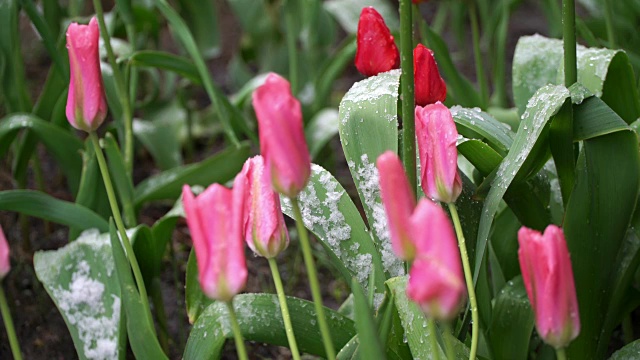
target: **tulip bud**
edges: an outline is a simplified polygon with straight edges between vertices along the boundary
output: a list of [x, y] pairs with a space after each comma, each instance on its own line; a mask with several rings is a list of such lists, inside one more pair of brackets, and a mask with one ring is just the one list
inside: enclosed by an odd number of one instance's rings
[[95, 17], [90, 20], [89, 25], [70, 24], [67, 31], [67, 44], [70, 66], [70, 79], [66, 109], [66, 115], [71, 125], [77, 129], [89, 132], [97, 129], [102, 123], [106, 116], [107, 110], [107, 105], [104, 92], [104, 87], [100, 68], [99, 49], [99, 28]]
[[416, 133], [419, 151], [421, 168], [421, 185], [426, 195], [435, 200], [447, 203], [455, 202], [462, 190], [462, 183], [457, 167], [457, 152], [456, 143], [458, 134], [451, 114], [448, 108], [438, 101], [437, 103], [423, 107], [417, 106], [415, 110]]
[[7, 241], [3, 232], [2, 228], [0, 226], [0, 280], [6, 276], [10, 270], [10, 252], [9, 245]]
[[253, 92], [253, 105], [257, 116], [261, 153], [264, 158], [266, 170], [276, 191], [289, 197], [295, 197], [306, 185], [309, 179], [311, 170], [311, 161], [303, 130], [302, 115], [299, 101], [292, 95], [289, 82], [276, 74], [272, 73], [267, 76], [265, 83]]
[[405, 261], [412, 261], [415, 255], [415, 248], [411, 235], [411, 229], [410, 218], [416, 206], [415, 196], [411, 188], [400, 160], [396, 154], [390, 150], [377, 157], [377, 167], [379, 172], [379, 176], [381, 196], [388, 222], [391, 238], [393, 250], [399, 258]]
[[224, 301], [229, 301], [245, 287], [247, 276], [247, 270], [244, 253], [241, 229], [242, 224], [243, 200], [242, 187], [230, 189], [218, 184], [213, 184], [195, 198], [187, 184], [183, 188], [183, 205], [187, 222], [193, 241], [198, 267], [200, 284], [204, 294], [213, 299]]
[[256, 254], [268, 258], [274, 258], [289, 245], [289, 238], [282, 211], [279, 196], [273, 189], [268, 175], [265, 170], [262, 156], [256, 156], [246, 161], [242, 171], [239, 175], [245, 183], [245, 206], [243, 223], [244, 237], [247, 244]]
[[518, 255], [525, 287], [536, 318], [536, 328], [541, 338], [548, 344], [557, 349], [566, 347], [580, 333], [580, 323], [578, 306], [570, 257], [562, 229], [554, 225], [549, 225], [543, 233], [522, 226], [518, 233], [519, 246]]
[[464, 302], [466, 293], [460, 255], [455, 234], [451, 222], [442, 208], [428, 199], [421, 199], [411, 218], [413, 236], [416, 246], [417, 254], [410, 271], [409, 281], [407, 287], [407, 296], [419, 305], [428, 316], [438, 320], [450, 320], [456, 316]]
[[360, 15], [357, 32], [357, 49], [355, 59], [355, 65], [359, 72], [366, 76], [373, 76], [399, 67], [400, 61], [399, 52], [392, 36], [381, 15], [372, 7], [364, 7]]
[[441, 77], [435, 60], [432, 51], [419, 43], [414, 50], [414, 73], [415, 93], [416, 105], [425, 106], [429, 104], [433, 104], [439, 101], [442, 102], [446, 99], [446, 85], [444, 81]]

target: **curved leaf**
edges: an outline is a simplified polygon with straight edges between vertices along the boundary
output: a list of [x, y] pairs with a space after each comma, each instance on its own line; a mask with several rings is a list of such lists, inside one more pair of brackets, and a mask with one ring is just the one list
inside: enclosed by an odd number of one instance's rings
[[129, 59], [130, 64], [134, 66], [145, 67], [153, 67], [173, 72], [182, 76], [197, 84], [201, 84], [200, 76], [196, 67], [189, 59], [173, 54], [167, 52], [150, 50], [142, 50], [134, 53]]
[[[241, 294], [234, 297], [233, 304], [237, 316], [240, 329], [245, 340], [284, 346], [288, 346], [284, 325], [277, 298], [275, 294]], [[184, 357], [187, 360], [219, 358], [225, 341], [233, 337], [232, 331], [227, 316], [227, 309], [225, 304], [221, 302], [215, 302], [206, 308], [193, 327], [186, 346]], [[291, 314], [296, 314], [291, 317], [293, 330], [296, 335], [297, 343], [301, 351], [318, 356], [326, 356], [317, 324], [313, 303], [292, 297], [287, 297], [287, 305]], [[355, 334], [355, 326], [353, 321], [332, 310], [325, 308], [326, 318], [332, 339], [336, 348], [341, 349]]]
[[465, 108], [458, 106], [453, 106], [450, 110], [456, 124], [460, 125], [480, 135], [497, 151], [503, 156], [507, 153], [513, 142], [515, 134], [510, 130], [508, 126], [498, 121], [491, 115], [476, 108], [472, 109]]

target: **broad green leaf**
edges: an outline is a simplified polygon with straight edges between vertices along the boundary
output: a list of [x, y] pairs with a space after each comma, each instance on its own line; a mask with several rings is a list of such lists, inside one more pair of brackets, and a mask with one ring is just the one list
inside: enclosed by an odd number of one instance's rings
[[515, 134], [504, 124], [498, 121], [491, 115], [477, 108], [471, 109], [465, 108], [458, 106], [453, 106], [450, 110], [453, 117], [457, 125], [462, 126], [478, 134], [490, 144], [500, 155], [504, 156], [512, 145]]
[[102, 231], [108, 231], [108, 224], [104, 219], [90, 209], [78, 204], [54, 198], [47, 194], [38, 191], [30, 190], [8, 190], [0, 192], [0, 210], [16, 212], [20, 213], [65, 225], [71, 227], [75, 227], [84, 230], [96, 228]]
[[314, 116], [305, 127], [305, 136], [312, 159], [316, 157], [322, 148], [338, 133], [339, 129], [338, 123], [339, 119], [337, 110], [327, 108], [314, 115]]
[[133, 126], [134, 133], [138, 139], [152, 155], [157, 166], [162, 170], [167, 170], [182, 165], [182, 157], [181, 153], [182, 141], [186, 136], [186, 132], [187, 114], [185, 109], [177, 103], [177, 100], [163, 106], [158, 106], [154, 109], [145, 115], [148, 120], [144, 119], [134, 119]]
[[[245, 340], [282, 346], [288, 346], [285, 330], [276, 294], [239, 294], [233, 298], [233, 305], [237, 316], [240, 329]], [[194, 325], [187, 343], [183, 358], [187, 360], [219, 358], [225, 341], [233, 337], [226, 305], [221, 302], [215, 302], [206, 308]], [[287, 305], [291, 314], [292, 325], [300, 351], [319, 356], [326, 356], [317, 323], [313, 303], [292, 297], [287, 297]], [[353, 321], [330, 309], [325, 308], [326, 318], [334, 346], [338, 349], [342, 348], [356, 333]]]
[[31, 114], [12, 114], [0, 120], [0, 157], [4, 156], [16, 135], [22, 129], [28, 129], [44, 144], [48, 151], [54, 158], [67, 177], [67, 181], [70, 189], [74, 195], [77, 191], [82, 167], [82, 160], [80, 155], [80, 151], [83, 147], [82, 142], [72, 134]]
[[146, 50], [142, 50], [134, 53], [129, 59], [130, 65], [141, 67], [153, 67], [173, 72], [182, 76], [199, 85], [202, 83], [198, 71], [193, 62], [186, 58], [173, 54], [160, 51]]
[[518, 249], [517, 233], [521, 226], [521, 224], [511, 209], [506, 207], [497, 214], [494, 223], [490, 238], [491, 243], [503, 273], [506, 278], [512, 278], [519, 274], [520, 270], [517, 253]]
[[[609, 343], [609, 334], [603, 333], [603, 327], [608, 308], [611, 302], [616, 283], [615, 278], [622, 264], [616, 261], [624, 242], [627, 229], [637, 202], [640, 180], [640, 161], [637, 136], [629, 127], [622, 130], [595, 137], [584, 141], [576, 170], [576, 183], [566, 209], [564, 229], [571, 257], [580, 309], [581, 333], [571, 344], [568, 351], [570, 356], [578, 358], [603, 358]], [[580, 115], [582, 106], [608, 107], [602, 100], [592, 97], [576, 107], [574, 120], [577, 124], [583, 121], [584, 117]], [[610, 117], [601, 121], [616, 129], [624, 126], [624, 120], [611, 111], [601, 111], [593, 110]]]
[[60, 311], [70, 331], [79, 359], [117, 359], [121, 350], [119, 346], [121, 306], [121, 292], [108, 234], [100, 234], [96, 229], [85, 232], [75, 241], [58, 250], [36, 252], [34, 256], [34, 266], [36, 274]]
[[[139, 293], [133, 278], [128, 260], [121, 244], [121, 240], [116, 231], [112, 220], [110, 223], [110, 237], [112, 253], [112, 258], [115, 263], [115, 267], [122, 292], [122, 296], [123, 304], [126, 315], [126, 326], [131, 348], [136, 358], [141, 359], [168, 359], [157, 340], [151, 314], [145, 310]], [[151, 235], [148, 228], [141, 227], [127, 233], [129, 237], [134, 243], [139, 241], [138, 237], [150, 237]]]
[[438, 348], [434, 351], [438, 351], [440, 359], [445, 359], [446, 357], [444, 350], [443, 336], [448, 336], [452, 344], [454, 351], [456, 360], [469, 359], [469, 349], [450, 334], [446, 334], [440, 331], [436, 334], [432, 334], [429, 330], [426, 316], [418, 306], [407, 298], [406, 293], [406, 286], [409, 279], [405, 276], [388, 279], [386, 284], [390, 292], [394, 298], [395, 305], [397, 308], [412, 355], [414, 359], [431, 359], [433, 354], [431, 336], [436, 336], [438, 340]]
[[205, 59], [212, 58], [218, 55], [221, 51], [220, 29], [218, 25], [218, 12], [216, 8], [216, 3], [208, 0], [181, 0], [179, 2], [182, 17], [188, 25], [192, 33], [199, 50]]
[[206, 308], [214, 302], [214, 300], [208, 298], [201, 289], [198, 276], [197, 262], [194, 249], [190, 253], [187, 264], [185, 286], [185, 299], [189, 323], [194, 324]]
[[387, 150], [397, 153], [398, 149], [398, 121], [397, 106], [399, 94], [400, 70], [393, 70], [355, 83], [343, 98], [339, 108], [339, 121], [340, 137], [347, 162], [367, 216], [368, 223], [373, 235], [382, 258], [385, 273], [391, 277], [404, 274], [404, 265], [394, 254], [391, 248], [391, 241], [383, 206], [381, 202], [378, 180], [378, 172], [375, 164], [378, 157]]
[[476, 257], [474, 275], [474, 282], [476, 282], [479, 274], [492, 222], [501, 200], [517, 174], [529, 159], [532, 151], [549, 120], [560, 108], [570, 95], [568, 90], [562, 86], [545, 86], [536, 92], [534, 96], [530, 99], [526, 110], [522, 117], [522, 121], [513, 143], [508, 153], [498, 168], [496, 174], [491, 183], [491, 187], [485, 200], [479, 227], [476, 248]]
[[[592, 93], [602, 98], [628, 123], [636, 120], [640, 115], [640, 103], [632, 69], [625, 53], [619, 50], [613, 50], [598, 48], [587, 48], [578, 44], [577, 53], [578, 81]], [[516, 47], [513, 63], [513, 87], [514, 101], [520, 113], [524, 111], [528, 100], [538, 89], [547, 84], [562, 84], [564, 76], [563, 51], [563, 40], [551, 39], [538, 35], [520, 37]]]
[[[326, 250], [332, 263], [349, 284], [354, 277], [362, 287], [368, 290], [368, 280], [371, 273], [375, 270], [377, 274], [383, 274], [382, 262], [371, 237], [358, 210], [344, 189], [328, 171], [315, 164], [312, 167], [312, 174], [308, 184], [298, 197], [305, 227], [315, 234], [320, 242]], [[283, 212], [292, 218], [291, 204], [289, 198], [281, 197]], [[381, 300], [381, 295], [384, 290], [384, 279], [380, 275], [376, 280], [377, 300]]]
[[336, 360], [350, 360], [356, 358], [357, 351], [359, 347], [359, 339], [357, 335], [356, 335], [346, 344], [339, 351], [336, 355]]
[[489, 332], [488, 336], [492, 352], [496, 359], [527, 359], [529, 351], [529, 342], [535, 322], [534, 314], [531, 308], [522, 278], [520, 276], [508, 282], [498, 295], [494, 301], [491, 323], [489, 327]]
[[20, 6], [18, 0], [5, 0], [0, 3], [0, 24], [4, 24], [0, 28], [0, 90], [0, 98], [4, 100], [3, 103], [6, 107], [6, 113], [21, 112], [27, 112], [31, 111], [31, 101], [26, 86], [27, 83], [24, 68], [24, 61], [20, 47], [21, 36], [20, 38], [19, 14]]
[[640, 338], [628, 344], [621, 349], [615, 352], [608, 360], [625, 360], [632, 359], [636, 358], [640, 351]]
[[370, 307], [359, 283], [355, 279], [352, 283], [351, 289], [354, 296], [355, 318], [356, 327], [358, 334], [358, 342], [366, 345], [359, 348], [359, 352], [363, 358], [370, 359], [386, 359], [380, 339], [377, 333], [377, 326]]
[[137, 208], [149, 201], [164, 199], [176, 199], [179, 195], [184, 184], [200, 185], [207, 186], [213, 183], [224, 183], [234, 178], [239, 171], [249, 155], [249, 146], [246, 144], [242, 144], [238, 147], [232, 146], [198, 163], [186, 165], [168, 170], [156, 175], [149, 177], [136, 186], [134, 201]]
[[395, 31], [399, 29], [399, 20], [397, 12], [389, 1], [385, 0], [328, 0], [323, 3], [324, 8], [333, 16], [346, 32], [356, 34], [360, 14], [363, 8], [371, 6], [375, 8], [382, 16], [390, 30]]

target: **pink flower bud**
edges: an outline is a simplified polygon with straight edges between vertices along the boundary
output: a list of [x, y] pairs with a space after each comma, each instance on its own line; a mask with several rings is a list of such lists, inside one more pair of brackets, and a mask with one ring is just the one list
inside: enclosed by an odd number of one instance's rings
[[279, 196], [273, 189], [268, 175], [265, 170], [262, 156], [257, 156], [247, 160], [239, 176], [245, 183], [245, 205], [243, 225], [245, 242], [257, 254], [267, 258], [274, 258], [289, 245], [289, 238], [282, 211]]
[[457, 167], [457, 152], [456, 143], [458, 134], [451, 114], [448, 108], [438, 101], [437, 103], [423, 107], [416, 106], [415, 112], [416, 132], [420, 158], [421, 170], [421, 185], [426, 195], [435, 200], [447, 203], [455, 202], [462, 190], [462, 183]]
[[183, 186], [183, 204], [189, 229], [193, 240], [199, 272], [199, 279], [202, 290], [210, 298], [223, 301], [229, 301], [244, 288], [247, 277], [247, 272], [241, 231], [243, 206], [243, 183], [233, 189], [229, 189], [219, 184], [213, 184], [197, 197], [193, 195], [188, 185]]
[[66, 115], [71, 125], [78, 129], [89, 132], [97, 129], [102, 123], [106, 116], [107, 110], [107, 104], [105, 99], [103, 82], [100, 68], [99, 49], [99, 28], [95, 17], [90, 20], [89, 25], [70, 24], [67, 31], [67, 44], [70, 66], [70, 79], [66, 111]]
[[439, 101], [443, 102], [446, 98], [447, 89], [444, 81], [441, 77], [435, 60], [432, 51], [419, 43], [414, 50], [414, 72], [415, 94], [416, 104], [422, 106], [433, 104]]
[[360, 15], [357, 32], [357, 49], [355, 59], [355, 65], [359, 72], [366, 76], [373, 76], [383, 72], [398, 68], [400, 64], [400, 57], [398, 49], [391, 34], [382, 17], [373, 7], [364, 7]]
[[548, 344], [558, 349], [566, 347], [580, 333], [580, 323], [578, 306], [570, 257], [562, 229], [554, 225], [549, 225], [543, 233], [522, 226], [518, 233], [519, 247], [518, 253], [521, 271], [527, 293], [536, 317], [536, 328], [541, 338]]
[[378, 157], [377, 162], [377, 167], [379, 171], [379, 176], [381, 195], [388, 221], [391, 237], [393, 250], [399, 258], [405, 261], [412, 261], [415, 255], [415, 247], [411, 235], [411, 227], [410, 218], [416, 206], [415, 196], [412, 191], [401, 162], [397, 155], [391, 151], [387, 151]]
[[253, 94], [253, 105], [257, 116], [261, 153], [264, 158], [266, 169], [275, 190], [289, 197], [295, 197], [306, 185], [309, 179], [311, 170], [311, 160], [304, 135], [301, 110], [299, 101], [292, 95], [289, 82], [275, 73], [271, 73], [267, 77], [264, 84], [255, 90]]
[[9, 245], [7, 241], [3, 232], [2, 228], [0, 226], [0, 280], [6, 276], [10, 270], [10, 250]]
[[451, 223], [447, 215], [441, 207], [427, 199], [421, 199], [411, 218], [413, 236], [417, 250], [417, 254], [410, 271], [409, 281], [407, 287], [407, 296], [419, 305], [427, 315], [437, 320], [450, 320], [456, 316], [464, 302], [466, 293], [460, 255], [455, 234]]

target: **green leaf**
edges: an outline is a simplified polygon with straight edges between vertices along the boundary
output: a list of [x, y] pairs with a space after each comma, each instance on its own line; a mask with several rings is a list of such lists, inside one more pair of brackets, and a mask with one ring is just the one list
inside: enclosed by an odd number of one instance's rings
[[496, 174], [491, 183], [491, 187], [485, 200], [479, 227], [476, 248], [476, 257], [474, 275], [474, 283], [478, 277], [493, 219], [502, 198], [519, 171], [524, 168], [525, 162], [530, 161], [534, 148], [549, 120], [561, 107], [570, 95], [568, 90], [562, 86], [545, 86], [539, 90], [529, 101], [527, 109], [523, 115], [523, 119], [508, 154], [498, 168]]
[[215, 3], [208, 0], [179, 0], [180, 12], [182, 17], [188, 25], [200, 52], [205, 59], [212, 58], [220, 54], [221, 50], [220, 30], [218, 24], [218, 12], [215, 8]]
[[[282, 346], [289, 346], [276, 294], [241, 294], [234, 297], [233, 304], [237, 316], [240, 329], [245, 340]], [[184, 360], [219, 358], [225, 341], [233, 336], [227, 313], [226, 305], [221, 302], [216, 302], [208, 306], [193, 326], [184, 354]], [[287, 297], [287, 305], [291, 314], [296, 314], [291, 317], [293, 330], [296, 335], [297, 343], [301, 351], [318, 356], [326, 356], [317, 324], [313, 303], [292, 297]], [[356, 334], [353, 321], [330, 309], [325, 308], [326, 318], [333, 343], [339, 350]]]
[[491, 115], [476, 108], [472, 109], [465, 108], [458, 106], [454, 106], [450, 109], [453, 118], [458, 126], [462, 126], [480, 135], [482, 139], [486, 140], [490, 146], [503, 156], [507, 153], [513, 142], [515, 135], [506, 125], [498, 121]]
[[619, 350], [614, 353], [608, 360], [625, 360], [632, 359], [636, 358], [640, 351], [640, 338], [628, 344]]
[[108, 231], [108, 224], [104, 219], [90, 209], [78, 204], [54, 198], [47, 194], [38, 191], [30, 190], [9, 190], [0, 192], [0, 210], [16, 212], [39, 218], [83, 230], [94, 228], [104, 231]]
[[201, 85], [202, 83], [198, 71], [193, 62], [186, 58], [173, 54], [161, 51], [147, 50], [142, 50], [134, 53], [129, 59], [131, 65], [139, 67], [150, 67], [157, 68], [173, 72], [186, 78], [196, 84]]
[[328, 0], [323, 3], [324, 8], [332, 15], [346, 32], [353, 34], [357, 33], [357, 27], [361, 10], [365, 7], [372, 6], [381, 14], [387, 26], [393, 31], [399, 30], [399, 20], [397, 12], [389, 1], [385, 0]]
[[43, 16], [36, 7], [33, 0], [21, 0], [23, 7], [32, 23], [38, 32], [38, 34], [41, 38], [44, 45], [58, 70], [63, 76], [64, 78], [68, 78], [68, 67], [64, 55], [59, 52], [56, 45], [56, 40], [51, 29]]
[[[358, 210], [344, 189], [328, 171], [315, 164], [312, 167], [312, 173], [308, 184], [298, 197], [305, 227], [315, 234], [327, 252], [332, 263], [339, 271], [347, 282], [351, 283], [351, 278], [356, 278], [359, 284], [368, 291], [368, 280], [372, 270], [379, 274], [383, 274], [381, 258]], [[283, 212], [290, 217], [293, 217], [289, 198], [281, 197]], [[376, 276], [376, 289], [379, 301], [384, 288], [384, 280], [382, 276]]]
[[0, 3], [0, 24], [4, 24], [0, 28], [0, 90], [0, 99], [4, 100], [2, 104], [6, 106], [6, 113], [31, 111], [31, 101], [26, 86], [27, 83], [24, 68], [24, 61], [20, 47], [19, 4], [19, 0], [5, 0]]
[[[136, 358], [141, 359], [168, 359], [164, 353], [157, 339], [151, 315], [145, 308], [133, 278], [130, 266], [121, 244], [121, 240], [116, 231], [112, 220], [110, 223], [110, 237], [112, 252], [112, 257], [115, 263], [115, 267], [122, 292], [123, 303], [126, 314], [126, 323], [130, 346]], [[134, 244], [138, 241], [137, 237], [150, 237], [149, 228], [141, 227], [135, 230], [129, 236]]]
[[20, 129], [28, 129], [42, 142], [66, 175], [70, 190], [75, 194], [77, 192], [82, 166], [80, 151], [83, 147], [82, 142], [72, 134], [31, 114], [12, 114], [0, 119], [0, 157], [3, 157]]
[[80, 359], [118, 359], [122, 350], [118, 346], [120, 333], [119, 328], [121, 312], [121, 290], [117, 275], [114, 271], [115, 266], [108, 235], [104, 234], [100, 235], [97, 229], [85, 232], [75, 241], [58, 250], [36, 252], [34, 256], [34, 266], [36, 274], [60, 311], [68, 328]]
[[496, 359], [527, 359], [529, 351], [529, 342], [535, 322], [535, 318], [529, 302], [522, 278], [520, 276], [508, 282], [498, 295], [494, 301], [492, 318], [488, 336], [491, 347], [492, 353]]
[[328, 108], [316, 113], [306, 126], [305, 129], [305, 136], [312, 159], [316, 157], [322, 148], [338, 133], [339, 129], [338, 123], [339, 119], [337, 110]]
[[182, 157], [181, 153], [182, 141], [186, 136], [186, 129], [187, 115], [186, 111], [176, 100], [163, 106], [157, 106], [145, 116], [150, 120], [134, 119], [133, 126], [134, 133], [138, 139], [152, 155], [155, 162], [161, 170], [167, 170], [178, 166], [182, 164]]
[[184, 184], [200, 185], [207, 186], [213, 183], [224, 183], [234, 178], [239, 171], [249, 155], [249, 146], [245, 143], [238, 147], [230, 147], [198, 163], [186, 165], [168, 170], [156, 175], [149, 177], [136, 186], [135, 193], [134, 202], [137, 208], [149, 201], [164, 199], [176, 199], [179, 195]]
[[[603, 331], [603, 326], [616, 284], [615, 275], [623, 264], [616, 262], [620, 252], [637, 201], [640, 184], [640, 160], [637, 136], [630, 128], [584, 140], [576, 171], [576, 183], [566, 209], [564, 230], [572, 262], [578, 299], [580, 306], [581, 333], [572, 343], [568, 350], [569, 355], [576, 358], [603, 357], [608, 347], [610, 334]], [[581, 106], [608, 107], [602, 100], [594, 97], [576, 106], [574, 122], [579, 123], [583, 121]], [[608, 119], [601, 119], [603, 123], [610, 123], [612, 128], [622, 128], [625, 121], [613, 112], [602, 110], [599, 114], [609, 114]]]
[[384, 351], [377, 333], [377, 326], [365, 295], [359, 283], [354, 279], [352, 283], [351, 289], [354, 296], [355, 316], [356, 327], [358, 334], [358, 341], [367, 345], [365, 346], [359, 347], [360, 356], [367, 359], [386, 359]]
[[136, 225], [136, 219], [133, 206], [133, 186], [131, 178], [126, 170], [123, 156], [115, 139], [111, 133], [107, 133], [102, 140], [101, 144], [104, 148], [108, 162], [108, 166], [110, 175], [120, 200], [120, 203], [123, 209], [123, 216], [128, 227], [132, 227]]
[[490, 235], [491, 243], [503, 273], [507, 279], [512, 278], [519, 274], [520, 270], [517, 253], [518, 249], [517, 233], [521, 226], [521, 224], [511, 209], [506, 207], [497, 214], [494, 223], [493, 228]]
[[393, 70], [355, 83], [343, 98], [340, 104], [339, 111], [340, 120], [339, 125], [341, 141], [346, 159], [366, 214], [368, 222], [382, 258], [384, 269], [387, 276], [396, 276], [404, 274], [403, 262], [396, 258], [391, 248], [391, 242], [385, 213], [381, 201], [378, 180], [378, 172], [375, 164], [378, 157], [387, 150], [397, 153], [398, 149], [398, 119], [397, 108], [400, 77], [400, 70]]
[[441, 359], [446, 359], [445, 355], [442, 336], [448, 336], [453, 346], [456, 360], [463, 360], [469, 358], [469, 349], [462, 343], [456, 339], [450, 334], [445, 334], [440, 331], [436, 334], [431, 334], [427, 325], [427, 318], [417, 305], [406, 297], [406, 289], [408, 278], [405, 276], [392, 278], [386, 281], [386, 285], [393, 296], [402, 324], [413, 358], [428, 359], [432, 358], [433, 349], [432, 348], [431, 336], [436, 336], [438, 339], [438, 351]]
[[187, 264], [185, 286], [185, 298], [188, 317], [191, 324], [195, 323], [199, 317], [209, 305], [213, 304], [214, 300], [208, 298], [201, 290], [198, 275], [198, 271], [197, 262], [194, 249], [190, 253]]

